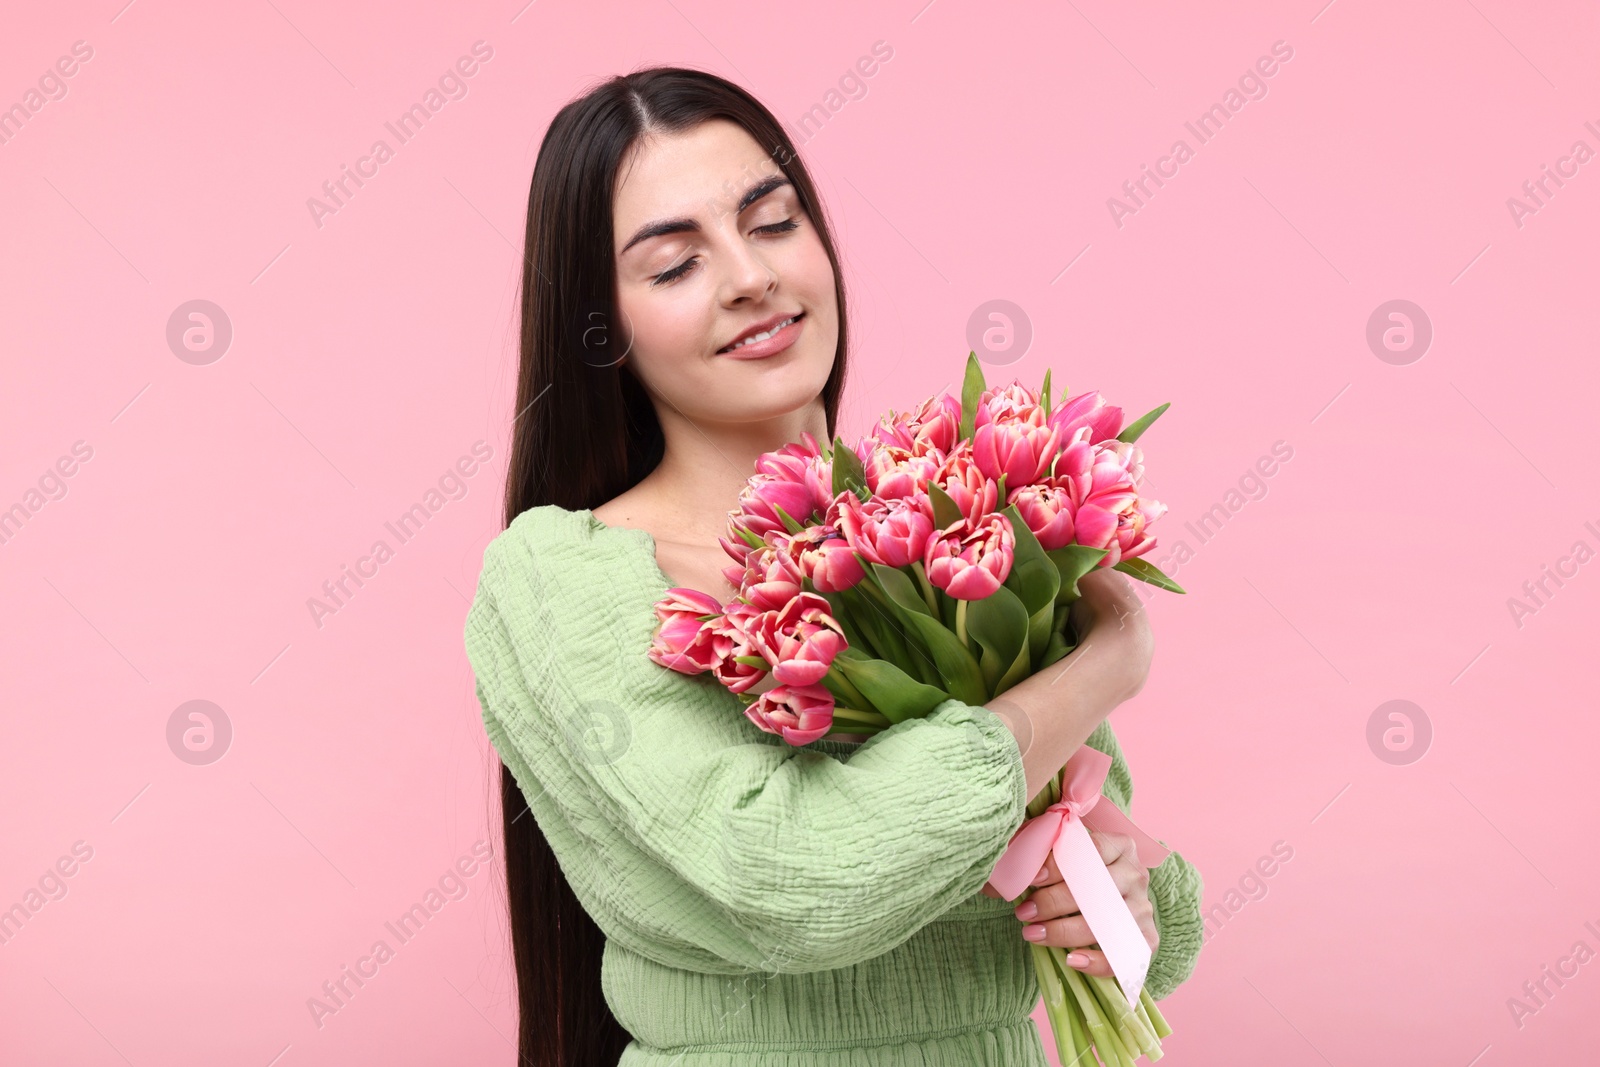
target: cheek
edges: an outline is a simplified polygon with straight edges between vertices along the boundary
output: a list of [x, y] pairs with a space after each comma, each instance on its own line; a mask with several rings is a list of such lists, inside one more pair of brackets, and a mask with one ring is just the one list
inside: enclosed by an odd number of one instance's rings
[[687, 363], [699, 357], [709, 341], [705, 310], [691, 300], [653, 299], [649, 296], [625, 297], [619, 302], [631, 340], [628, 356], [642, 373], [669, 373], [678, 365]]
[[820, 240], [813, 231], [808, 233], [808, 239], [796, 243], [794, 258], [789, 268], [791, 284], [818, 305], [825, 304], [831, 310], [836, 293], [835, 280], [832, 265]]

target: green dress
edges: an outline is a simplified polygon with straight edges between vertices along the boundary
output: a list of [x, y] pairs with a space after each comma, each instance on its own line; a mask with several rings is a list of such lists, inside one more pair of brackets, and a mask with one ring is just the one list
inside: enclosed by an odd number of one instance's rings
[[[631, 1037], [621, 1067], [1046, 1067], [1040, 1033], [1030, 1017], [1041, 995], [1012, 905], [979, 892], [1026, 812], [1025, 775], [1015, 738], [989, 709], [948, 699], [925, 718], [899, 724], [860, 743], [826, 739], [798, 748], [758, 729], [712, 676], [672, 673], [645, 658], [655, 625], [652, 606], [672, 583], [658, 567], [648, 532], [604, 525], [589, 511], [543, 506], [527, 510], [488, 545], [464, 635], [488, 738], [508, 765], [577, 897], [605, 935], [603, 989], [608, 1005]], [[1160, 940], [1147, 979], [1152, 997], [1164, 997], [1191, 973], [1202, 940], [1199, 873], [1174, 852], [1150, 876]], [[1115, 759], [1103, 792], [1126, 812], [1132, 791], [1129, 771], [1108, 723], [1102, 723], [1087, 742]]]

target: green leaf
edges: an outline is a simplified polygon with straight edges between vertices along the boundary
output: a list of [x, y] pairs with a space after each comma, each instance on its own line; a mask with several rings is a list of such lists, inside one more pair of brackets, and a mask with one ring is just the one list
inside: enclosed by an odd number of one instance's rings
[[[989, 698], [976, 657], [965, 648], [952, 631], [931, 616], [902, 608], [891, 601], [885, 600], [883, 607], [894, 613], [894, 617], [906, 627], [905, 641], [931, 659], [931, 670], [923, 670], [923, 682], [940, 686], [969, 704], [981, 704]], [[929, 666], [918, 659], [910, 664], [919, 669]], [[855, 606], [865, 595], [850, 601]], [[874, 606], [863, 606], [868, 611], [878, 611]]]
[[847, 489], [866, 486], [866, 479], [863, 466], [854, 450], [845, 445], [841, 438], [836, 437], [831, 454], [832, 476], [832, 490], [835, 495]]
[[1014, 559], [1005, 585], [1018, 595], [1030, 616], [1045, 606], [1054, 603], [1061, 584], [1061, 573], [1029, 528], [1014, 504], [1008, 504], [1001, 511], [1011, 523], [1015, 541]]
[[874, 622], [882, 628], [894, 627], [904, 659], [898, 655], [881, 657], [895, 663], [908, 673], [928, 684], [942, 684], [943, 678], [936, 658], [912, 619], [926, 616], [933, 621], [926, 604], [901, 570], [867, 562], [857, 553], [873, 592], [862, 591], [860, 598], [864, 610], [875, 613]]
[[878, 586], [892, 602], [903, 610], [918, 613], [932, 617], [926, 602], [912, 578], [904, 570], [876, 563], [865, 563], [866, 569]]
[[1140, 580], [1166, 590], [1181, 594], [1186, 592], [1181, 586], [1155, 566], [1140, 557], [1119, 562], [1113, 568]]
[[1076, 646], [1067, 643], [1060, 632], [1052, 632], [1045, 648], [1039, 664], [1039, 671], [1064, 657]]
[[[864, 654], [875, 654], [870, 643], [870, 637], [856, 624], [853, 607], [839, 591], [827, 593], [817, 593], [828, 601], [831, 615], [841, 626], [850, 650], [859, 650]], [[802, 585], [806, 592], [817, 592], [809, 578], [803, 578]]]
[[1051, 637], [1056, 631], [1053, 626], [1055, 605], [1052, 600], [1029, 617], [1028, 630], [1028, 644], [1030, 661], [1035, 661], [1041, 656]]
[[763, 539], [755, 534], [754, 532], [744, 528], [739, 528], [737, 532], [741, 539], [745, 541], [750, 547], [757, 549], [765, 547]]
[[975, 426], [975, 414], [982, 394], [986, 388], [981, 367], [974, 351], [969, 351], [969, 357], [966, 367], [962, 390], [962, 413], [960, 425], [960, 439], [971, 440]]
[[927, 616], [914, 613], [901, 613], [910, 630], [920, 638], [932, 657], [944, 689], [953, 697], [969, 704], [983, 704], [989, 697], [978, 661], [953, 632], [940, 622]]
[[802, 532], [805, 528], [800, 522], [791, 516], [779, 505], [773, 505], [775, 511], [787, 530], [792, 534]]
[[1054, 609], [1051, 628], [1053, 632], [1065, 635], [1067, 631], [1071, 604], [1058, 601]]
[[1077, 587], [1078, 580], [1091, 571], [1107, 553], [1107, 549], [1096, 549], [1074, 544], [1047, 551], [1047, 555], [1053, 560], [1059, 572], [1060, 586], [1057, 595], [1058, 602], [1068, 602], [1078, 600], [1081, 594]]
[[836, 659], [833, 666], [842, 670], [850, 682], [869, 700], [877, 710], [894, 723], [925, 716], [935, 707], [950, 697], [944, 690], [919, 682], [891, 663], [878, 659]]
[[1167, 402], [1162, 404], [1129, 425], [1117, 436], [1117, 440], [1130, 443], [1136, 441], [1143, 432], [1158, 419], [1171, 404]]
[[765, 670], [771, 670], [771, 665], [763, 657], [754, 655], [735, 656], [735, 661], [743, 665], [759, 668]]
[[854, 653], [855, 649], [846, 649], [841, 652], [822, 679], [822, 683], [834, 697], [837, 704], [863, 711], [880, 711], [844, 674], [840, 658], [850, 653]]
[[868, 581], [844, 591], [849, 612], [858, 626], [865, 634], [879, 657], [897, 663], [908, 663], [909, 652], [906, 647], [901, 626], [890, 612], [887, 600]]
[[1025, 678], [1031, 673], [1031, 657], [1026, 642], [1016, 658], [997, 683], [994, 689], [994, 695], [998, 695]]
[[1051, 372], [1048, 367], [1044, 376], [1040, 395], [1042, 411], [1047, 420], [1050, 412], [1051, 402]]
[[966, 616], [967, 634], [977, 641], [983, 652], [981, 663], [985, 682], [991, 693], [1028, 645], [1028, 613], [1017, 596], [1002, 584], [990, 597], [968, 601]]
[[938, 485], [930, 481], [927, 488], [932, 504], [936, 529], [942, 530], [965, 516], [950, 496]]

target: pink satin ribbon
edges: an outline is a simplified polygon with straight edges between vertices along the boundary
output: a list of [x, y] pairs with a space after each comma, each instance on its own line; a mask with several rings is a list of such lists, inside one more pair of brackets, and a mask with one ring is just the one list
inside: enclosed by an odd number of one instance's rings
[[1063, 774], [1061, 799], [1021, 826], [994, 868], [989, 884], [1007, 900], [1014, 900], [1026, 890], [1051, 854], [1078, 907], [1131, 1004], [1137, 1003], [1151, 959], [1151, 949], [1088, 832], [1092, 829], [1129, 835], [1136, 841], [1137, 861], [1147, 867], [1157, 866], [1171, 851], [1141, 830], [1110, 801], [1103, 803], [1101, 788], [1112, 761], [1110, 756], [1084, 745], [1068, 760]]

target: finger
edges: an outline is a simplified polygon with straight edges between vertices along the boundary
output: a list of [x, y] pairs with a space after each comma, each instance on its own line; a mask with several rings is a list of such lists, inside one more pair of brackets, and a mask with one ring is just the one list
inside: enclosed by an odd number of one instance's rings
[[1148, 869], [1135, 862], [1131, 862], [1125, 857], [1120, 857], [1107, 868], [1120, 895], [1130, 902], [1147, 894], [1149, 879]]
[[1003, 899], [998, 891], [989, 883], [985, 883], [981, 891], [983, 895], [997, 899]]
[[1090, 835], [1102, 859], [1109, 865], [1120, 857], [1125, 856], [1136, 861], [1136, 842], [1129, 834], [1091, 830]]
[[1045, 861], [1039, 873], [1035, 875], [1030, 885], [1037, 887], [1063, 881], [1053, 853], [1047, 853]]
[[1070, 887], [1063, 881], [1035, 888], [1026, 900], [1019, 904], [1016, 910], [1017, 917], [1023, 921], [1039, 921], [1068, 916], [1077, 913], [1079, 909]]
[[1113, 971], [1103, 952], [1098, 949], [1079, 947], [1068, 954], [1067, 963], [1083, 974], [1102, 977], [1112, 977]]
[[1087, 922], [1080, 914], [1067, 917], [1051, 919], [1027, 924], [1022, 928], [1022, 935], [1025, 941], [1044, 946], [1071, 949], [1095, 943], [1096, 939]]

